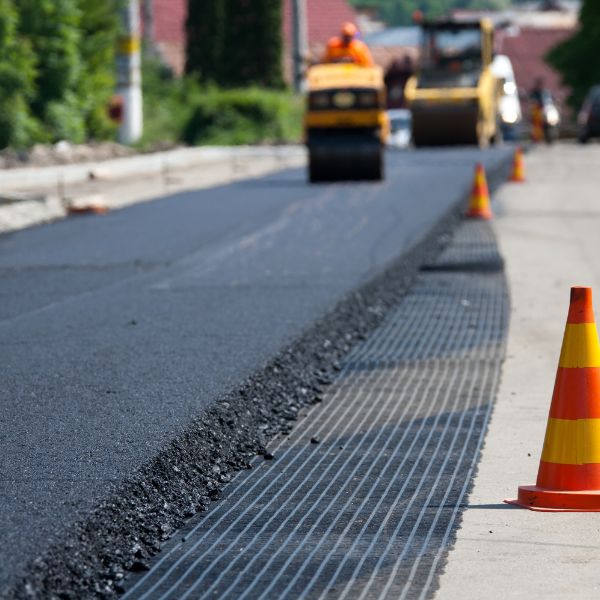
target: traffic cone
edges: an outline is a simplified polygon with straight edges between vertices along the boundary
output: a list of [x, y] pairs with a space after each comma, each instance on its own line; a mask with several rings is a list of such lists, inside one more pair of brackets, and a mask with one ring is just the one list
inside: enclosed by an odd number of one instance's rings
[[593, 312], [591, 287], [572, 287], [570, 305], [537, 479], [536, 486], [519, 486], [518, 499], [505, 502], [538, 511], [600, 511], [600, 346]]
[[525, 180], [524, 157], [522, 148], [518, 146], [515, 151], [514, 155], [512, 172], [510, 180], [512, 182], [524, 182]]
[[468, 210], [466, 216], [470, 218], [491, 219], [493, 215], [491, 210], [489, 192], [484, 167], [479, 162], [475, 169], [475, 176]]

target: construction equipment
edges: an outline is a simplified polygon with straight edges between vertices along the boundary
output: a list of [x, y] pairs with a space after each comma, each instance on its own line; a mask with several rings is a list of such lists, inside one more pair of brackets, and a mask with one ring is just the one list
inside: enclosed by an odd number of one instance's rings
[[483, 147], [498, 140], [500, 135], [498, 120], [500, 92], [500, 85], [491, 68], [493, 49], [493, 25], [488, 19], [478, 21], [465, 22], [449, 21], [425, 21], [421, 24], [423, 41], [420, 72], [406, 83], [405, 95], [412, 110], [413, 141], [416, 146], [454, 144], [476, 144]]
[[310, 182], [341, 180], [382, 180], [384, 170], [384, 149], [389, 133], [389, 122], [385, 109], [385, 87], [381, 67], [364, 67], [353, 64], [322, 64], [311, 67], [308, 72], [308, 92], [305, 119], [305, 138], [309, 157], [308, 174]]

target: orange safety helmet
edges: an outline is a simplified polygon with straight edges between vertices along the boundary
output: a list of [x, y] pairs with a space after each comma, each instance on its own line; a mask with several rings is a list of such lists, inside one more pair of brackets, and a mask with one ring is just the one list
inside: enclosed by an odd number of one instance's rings
[[341, 34], [342, 37], [346, 37], [353, 38], [356, 36], [357, 32], [357, 28], [353, 23], [349, 22], [345, 22], [342, 27]]

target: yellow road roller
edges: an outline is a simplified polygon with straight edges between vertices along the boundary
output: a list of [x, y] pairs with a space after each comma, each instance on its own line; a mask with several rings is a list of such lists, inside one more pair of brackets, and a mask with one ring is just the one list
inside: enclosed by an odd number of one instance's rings
[[354, 64], [341, 63], [315, 65], [308, 70], [308, 88], [306, 112], [304, 121], [305, 139], [308, 150], [308, 177], [311, 182], [350, 180], [382, 180], [384, 172], [384, 149], [389, 131], [389, 123], [385, 109], [385, 87], [381, 68], [358, 66]]
[[498, 106], [500, 95], [500, 85], [492, 71], [494, 29], [491, 21], [485, 19], [480, 21], [462, 22], [445, 20], [439, 21], [426, 21], [421, 24], [422, 36], [421, 66], [419, 72], [407, 82], [405, 93], [412, 115], [412, 138], [415, 146], [423, 146], [453, 144], [476, 144], [482, 147], [499, 140]]

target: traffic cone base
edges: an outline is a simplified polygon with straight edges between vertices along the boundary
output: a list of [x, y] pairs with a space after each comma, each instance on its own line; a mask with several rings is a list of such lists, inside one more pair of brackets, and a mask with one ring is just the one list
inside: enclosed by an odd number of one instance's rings
[[514, 500], [505, 500], [506, 503], [541, 512], [600, 512], [600, 491], [594, 490], [579, 490], [575, 491], [553, 490], [546, 489], [536, 486], [519, 486], [518, 498]]
[[490, 220], [493, 216], [490, 205], [490, 200], [488, 187], [484, 167], [480, 164], [476, 165], [473, 187], [468, 210], [466, 214], [467, 218], [476, 218], [486, 220]]
[[544, 442], [535, 486], [519, 486], [517, 499], [505, 502], [533, 510], [548, 511], [600, 511], [600, 343], [593, 312], [590, 288], [574, 287], [571, 291], [570, 304]]

